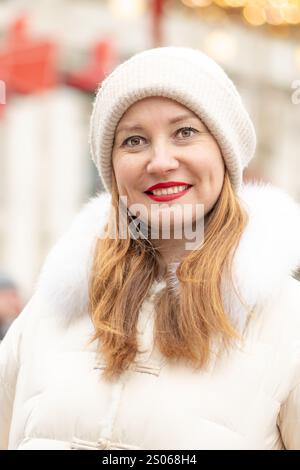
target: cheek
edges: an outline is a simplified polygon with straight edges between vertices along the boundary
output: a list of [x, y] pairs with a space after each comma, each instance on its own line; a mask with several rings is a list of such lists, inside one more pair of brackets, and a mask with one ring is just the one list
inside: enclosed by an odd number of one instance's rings
[[113, 166], [117, 183], [118, 189], [120, 194], [128, 194], [134, 188], [137, 181], [138, 175], [138, 169], [132, 162], [119, 159], [113, 162]]
[[209, 181], [213, 184], [218, 184], [223, 181], [224, 173], [225, 168], [223, 159], [218, 147], [216, 145], [212, 145], [207, 147], [206, 149], [202, 149], [193, 159], [194, 172], [197, 178], [197, 179]]
[[211, 163], [209, 167], [210, 171], [210, 177], [211, 181], [214, 186], [219, 187], [223, 182], [225, 170], [224, 162], [221, 156], [220, 158]]

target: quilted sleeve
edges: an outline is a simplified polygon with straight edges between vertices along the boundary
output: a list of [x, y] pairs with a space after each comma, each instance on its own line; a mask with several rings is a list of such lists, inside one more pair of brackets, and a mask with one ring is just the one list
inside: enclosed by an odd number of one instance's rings
[[22, 335], [22, 332], [27, 314], [31, 306], [32, 298], [25, 306], [23, 310], [10, 326], [4, 338], [0, 344], [0, 449], [3, 450], [8, 448], [9, 433], [14, 401], [16, 384], [18, 375], [19, 363], [19, 354]]

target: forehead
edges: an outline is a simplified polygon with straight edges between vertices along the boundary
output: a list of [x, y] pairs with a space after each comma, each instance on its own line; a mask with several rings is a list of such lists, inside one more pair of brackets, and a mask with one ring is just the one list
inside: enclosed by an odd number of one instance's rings
[[123, 123], [128, 120], [135, 119], [139, 117], [143, 118], [146, 115], [154, 112], [159, 109], [159, 113], [165, 112], [169, 116], [175, 115], [175, 113], [184, 113], [192, 115], [196, 117], [198, 116], [188, 108], [175, 100], [164, 97], [156, 96], [145, 98], [134, 103], [129, 107], [123, 115], [119, 122], [119, 124]]

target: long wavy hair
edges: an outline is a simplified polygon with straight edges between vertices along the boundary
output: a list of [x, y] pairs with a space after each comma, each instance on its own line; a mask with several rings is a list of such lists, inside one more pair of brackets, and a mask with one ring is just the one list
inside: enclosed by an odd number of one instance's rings
[[[204, 233], [204, 241], [200, 249], [193, 250], [165, 277], [166, 285], [155, 296], [154, 342], [163, 356], [170, 361], [182, 360], [197, 368], [202, 368], [209, 364], [212, 342], [217, 339], [222, 351], [229, 348], [233, 341], [241, 337], [226, 312], [222, 300], [221, 280], [224, 275], [236, 292], [232, 274], [232, 259], [248, 220], [247, 214], [232, 187], [226, 170], [221, 195], [205, 220]], [[107, 379], [114, 379], [130, 367], [138, 351], [136, 328], [140, 309], [154, 281], [158, 279], [161, 256], [159, 249], [155, 248], [149, 239], [128, 237], [119, 239], [119, 197], [115, 177], [113, 172], [111, 208], [113, 208], [105, 228], [105, 233], [110, 233], [112, 223], [116, 229], [114, 239], [108, 236], [97, 239], [89, 283], [89, 311], [95, 330], [90, 342], [97, 341], [97, 351], [105, 365], [102, 376]]]

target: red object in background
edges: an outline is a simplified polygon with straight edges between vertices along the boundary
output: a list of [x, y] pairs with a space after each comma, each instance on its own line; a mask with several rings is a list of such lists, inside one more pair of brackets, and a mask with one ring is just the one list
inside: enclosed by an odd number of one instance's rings
[[83, 70], [77, 71], [69, 75], [66, 79], [67, 84], [85, 91], [90, 91], [94, 92], [95, 90], [102, 81], [110, 72], [117, 63], [117, 58], [113, 44], [110, 39], [100, 41], [95, 44], [92, 50], [90, 60], [87, 66]]
[[5, 82], [7, 91], [12, 91], [26, 94], [44, 90], [55, 86], [58, 82], [57, 59], [57, 46], [54, 42], [47, 40], [41, 40], [30, 37], [27, 30], [27, 17], [24, 15], [15, 20], [9, 28], [5, 41], [0, 50], [0, 79]]
[[164, 0], [152, 0], [152, 19], [153, 43], [153, 47], [159, 47], [161, 46], [163, 41], [162, 34], [162, 26], [163, 8], [163, 4]]
[[1, 118], [4, 112], [5, 108], [5, 106], [7, 98], [7, 94], [5, 82], [0, 79], [0, 118]]

